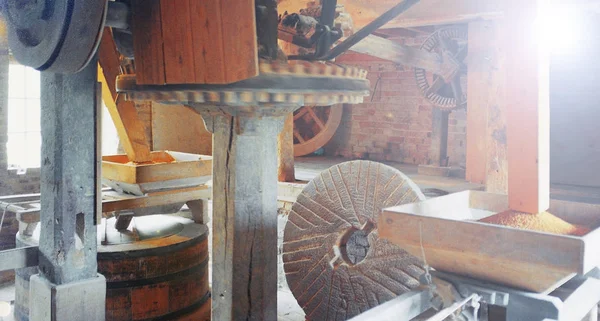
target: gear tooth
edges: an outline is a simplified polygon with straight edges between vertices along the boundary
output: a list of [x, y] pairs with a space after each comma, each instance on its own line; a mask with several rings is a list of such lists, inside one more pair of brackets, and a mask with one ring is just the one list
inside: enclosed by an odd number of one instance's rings
[[304, 99], [305, 103], [306, 104], [313, 105], [311, 104], [316, 104], [316, 97], [314, 95], [310, 94], [306, 95], [305, 95]]
[[285, 94], [281, 93], [274, 93], [276, 94], [272, 94], [272, 101], [274, 102], [281, 103], [286, 102], [286, 98]]
[[263, 103], [268, 103], [270, 98], [269, 95], [270, 97], [269, 93], [263, 92], [259, 92], [261, 93], [257, 93], [257, 101]]
[[299, 94], [290, 94], [289, 101], [292, 103], [301, 103], [302, 101], [303, 96]]
[[264, 62], [261, 62], [259, 65], [259, 72], [262, 74], [273, 73], [272, 65], [268, 63]]
[[254, 102], [254, 94], [251, 92], [241, 92], [240, 95], [240, 100], [244, 103], [249, 104], [253, 102]]
[[205, 102], [204, 97], [204, 95], [201, 95], [203, 94], [198, 92], [192, 91], [190, 96], [192, 100], [189, 101], [199, 102], [197, 103], [203, 103]]
[[228, 104], [233, 104], [238, 102], [237, 96], [235, 92], [228, 91], [223, 93], [223, 102], [227, 103]]

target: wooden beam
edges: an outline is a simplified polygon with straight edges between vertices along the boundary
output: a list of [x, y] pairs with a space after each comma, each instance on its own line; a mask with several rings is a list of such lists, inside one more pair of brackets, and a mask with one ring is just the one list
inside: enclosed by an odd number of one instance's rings
[[450, 74], [453, 68], [458, 68], [458, 66], [446, 65], [438, 54], [399, 44], [399, 43], [378, 36], [370, 35], [349, 49], [352, 51], [369, 55], [411, 67], [415, 67], [422, 68], [438, 75]]
[[485, 184], [487, 172], [486, 170], [487, 162], [487, 124], [490, 93], [489, 89], [490, 75], [490, 61], [488, 55], [490, 49], [488, 43], [489, 30], [486, 29], [486, 22], [473, 22], [468, 24], [468, 76], [467, 89], [468, 93], [467, 124], [466, 169], [466, 180], [472, 183], [481, 184]]
[[[463, 0], [459, 1], [437, 0], [421, 0], [418, 4], [414, 5], [411, 9], [392, 20], [383, 27], [386, 28], [399, 28], [460, 23], [483, 19], [495, 19], [502, 16], [503, 5], [504, 1], [500, 0], [492, 0], [488, 1], [476, 0]], [[356, 30], [366, 25], [398, 3], [398, 0], [380, 0], [376, 1], [356, 0], [346, 0], [337, 3], [343, 3], [347, 12], [352, 16], [353, 22]], [[281, 0], [278, 5], [279, 12], [287, 11], [290, 13], [297, 12], [306, 7], [306, 1], [288, 0]]]
[[507, 79], [506, 83], [507, 115], [508, 181], [509, 205], [512, 210], [531, 213], [537, 213], [548, 210], [549, 204], [549, 60], [548, 53], [536, 31], [535, 21], [544, 1], [534, 0], [525, 2], [512, 0], [507, 3], [505, 28], [506, 32], [504, 47], [507, 53], [506, 65]]
[[150, 148], [145, 129], [139, 118], [134, 102], [118, 98], [115, 86], [116, 79], [120, 72], [120, 62], [119, 55], [112, 37], [112, 33], [107, 28], [103, 35], [99, 49], [99, 59], [100, 67], [98, 70], [98, 77], [102, 83], [103, 100], [109, 112], [114, 123], [122, 145], [130, 161], [138, 162], [145, 162], [150, 161]]
[[292, 112], [286, 117], [283, 128], [278, 137], [278, 180], [281, 182], [295, 182], [294, 159], [294, 116]]

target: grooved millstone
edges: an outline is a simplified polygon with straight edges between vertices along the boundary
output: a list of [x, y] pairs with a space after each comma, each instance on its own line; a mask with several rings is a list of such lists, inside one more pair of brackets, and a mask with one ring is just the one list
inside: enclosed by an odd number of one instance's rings
[[[376, 225], [382, 208], [425, 200], [424, 196], [416, 184], [398, 170], [383, 164], [367, 161], [350, 161], [332, 167], [322, 172], [306, 186], [293, 205], [284, 233], [283, 255], [284, 267], [288, 284], [293, 294], [304, 311], [308, 320], [346, 320], [412, 289], [419, 285], [418, 278], [424, 272], [423, 263], [400, 248], [378, 237]], [[368, 234], [368, 251], [366, 257], [356, 265], [344, 263], [334, 269], [329, 262], [336, 257], [333, 249], [342, 235], [352, 228], [359, 230], [369, 221], [376, 227]]]

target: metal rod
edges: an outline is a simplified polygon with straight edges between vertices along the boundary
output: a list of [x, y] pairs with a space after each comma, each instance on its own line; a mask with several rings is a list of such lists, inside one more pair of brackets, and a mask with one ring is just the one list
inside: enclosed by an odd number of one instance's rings
[[319, 19], [320, 24], [323, 25], [328, 26], [332, 29], [335, 17], [335, 12], [337, 4], [337, 0], [322, 0], [321, 2], [322, 6], [321, 15]]
[[412, 291], [401, 295], [394, 299], [367, 311], [349, 320], [351, 321], [408, 321], [421, 314], [432, 307], [431, 302], [432, 297], [431, 292], [429, 289], [418, 291]]
[[407, 10], [420, 1], [418, 0], [406, 0], [392, 8], [346, 39], [341, 43], [329, 51], [324, 60], [330, 60], [335, 58], [349, 49], [354, 45], [388, 22]]

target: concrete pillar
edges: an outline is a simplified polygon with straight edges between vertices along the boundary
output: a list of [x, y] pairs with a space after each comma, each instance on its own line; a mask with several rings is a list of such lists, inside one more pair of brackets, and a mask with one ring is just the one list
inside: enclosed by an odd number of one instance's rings
[[209, 130], [213, 132], [213, 214], [212, 229], [213, 233], [212, 320], [258, 320], [275, 321], [277, 317], [277, 139], [287, 113], [261, 115], [255, 114], [240, 114], [231, 113], [202, 113]]
[[99, 156], [100, 150], [98, 142], [100, 124], [99, 120], [100, 96], [97, 90], [97, 64], [94, 60], [82, 72], [72, 75], [41, 73], [41, 124], [42, 136], [41, 219], [39, 274], [31, 277], [30, 292], [31, 321], [60, 321], [73, 320], [104, 321], [106, 284], [103, 276], [97, 274], [97, 232], [96, 228], [97, 216], [101, 214]]

